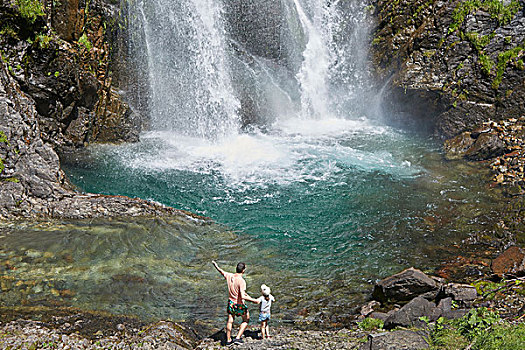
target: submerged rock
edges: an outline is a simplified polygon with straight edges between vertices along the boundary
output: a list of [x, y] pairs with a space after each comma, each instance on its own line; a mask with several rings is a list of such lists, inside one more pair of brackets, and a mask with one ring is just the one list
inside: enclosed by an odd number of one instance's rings
[[462, 159], [465, 155], [468, 149], [475, 143], [475, 139], [472, 137], [470, 132], [465, 132], [455, 137], [447, 140], [444, 143], [445, 156], [449, 160]]

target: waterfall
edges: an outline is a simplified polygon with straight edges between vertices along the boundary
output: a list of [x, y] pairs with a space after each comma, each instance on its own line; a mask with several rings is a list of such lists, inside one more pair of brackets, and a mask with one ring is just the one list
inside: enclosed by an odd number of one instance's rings
[[225, 136], [238, 128], [237, 111], [240, 105], [232, 89], [229, 71], [228, 55], [221, 2], [214, 0], [184, 0], [175, 2], [167, 0], [138, 0], [131, 10], [133, 19], [138, 22], [134, 27], [143, 29], [144, 47], [147, 57], [150, 92], [150, 105], [152, 128], [156, 130], [167, 130], [176, 131], [184, 135], [211, 138]]
[[147, 65], [149, 80], [149, 107], [152, 129], [176, 132], [183, 135], [211, 139], [218, 139], [237, 133], [243, 125], [269, 125], [279, 119], [293, 117], [320, 119], [333, 117], [349, 119], [361, 116], [369, 107], [364, 105], [371, 93], [366, 64], [367, 46], [366, 41], [369, 29], [365, 8], [369, 0], [340, 1], [333, 0], [183, 0], [176, 2], [165, 0], [138, 0], [130, 5], [133, 31], [141, 30], [143, 43], [135, 43], [141, 49], [136, 52]]
[[332, 58], [328, 49], [327, 44], [331, 39], [324, 26], [327, 13], [326, 4], [321, 0], [316, 0], [312, 1], [312, 12], [311, 19], [307, 16], [299, 0], [294, 0], [299, 18], [304, 30], [308, 37], [306, 47], [303, 53], [303, 63], [297, 76], [301, 89], [301, 103], [303, 116], [313, 117], [318, 119], [329, 116], [328, 101], [329, 93], [327, 83], [329, 69]]

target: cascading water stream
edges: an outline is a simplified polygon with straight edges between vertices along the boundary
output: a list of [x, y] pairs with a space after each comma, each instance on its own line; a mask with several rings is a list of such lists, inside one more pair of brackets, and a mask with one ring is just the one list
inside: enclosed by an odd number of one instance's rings
[[146, 49], [150, 87], [150, 107], [153, 130], [175, 130], [178, 134], [208, 138], [219, 138], [236, 131], [238, 127], [238, 114], [239, 103], [234, 95], [228, 68], [229, 62], [222, 14], [223, 10], [220, 2], [215, 0], [186, 0], [175, 2], [165, 0], [139, 1], [132, 8], [132, 27], [142, 28], [144, 43], [137, 45]]
[[302, 116], [311, 117], [318, 119], [330, 117], [329, 106], [328, 75], [331, 62], [331, 56], [326, 43], [330, 36], [326, 33], [322, 33], [325, 21], [327, 8], [323, 1], [312, 1], [311, 5], [313, 14], [312, 20], [307, 16], [299, 0], [294, 0], [294, 2], [300, 21], [307, 36], [307, 42], [306, 47], [303, 53], [304, 60], [300, 70], [297, 76], [301, 89], [301, 96]]

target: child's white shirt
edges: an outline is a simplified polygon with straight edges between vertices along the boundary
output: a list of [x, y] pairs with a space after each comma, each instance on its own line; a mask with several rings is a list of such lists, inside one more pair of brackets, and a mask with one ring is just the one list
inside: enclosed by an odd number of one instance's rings
[[275, 301], [274, 297], [270, 293], [268, 300], [263, 296], [261, 296], [257, 299], [260, 301], [260, 312], [269, 314], [270, 313], [272, 301]]

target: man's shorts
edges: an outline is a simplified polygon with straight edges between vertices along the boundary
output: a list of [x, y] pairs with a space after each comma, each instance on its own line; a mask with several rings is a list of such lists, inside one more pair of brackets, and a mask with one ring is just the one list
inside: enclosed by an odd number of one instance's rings
[[265, 321], [269, 321], [271, 317], [270, 313], [259, 313], [259, 317], [258, 321], [261, 322]]
[[227, 309], [227, 313], [232, 315], [235, 316], [241, 316], [246, 315], [248, 310], [246, 305], [244, 304], [236, 304], [229, 300], [228, 303]]

